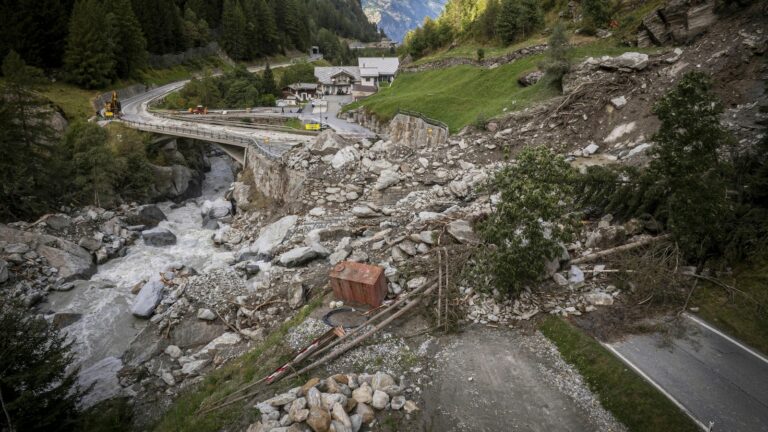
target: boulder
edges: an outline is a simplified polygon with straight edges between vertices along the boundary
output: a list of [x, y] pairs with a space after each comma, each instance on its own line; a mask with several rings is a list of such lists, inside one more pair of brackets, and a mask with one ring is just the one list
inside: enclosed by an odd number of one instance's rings
[[181, 200], [195, 196], [199, 196], [202, 190], [202, 173], [196, 172], [185, 166], [176, 164], [171, 166], [164, 166], [150, 165], [154, 173], [153, 177], [155, 181], [153, 194], [154, 198], [159, 199]]
[[383, 216], [380, 212], [372, 209], [368, 206], [362, 205], [364, 206], [359, 206], [353, 207], [351, 211], [354, 216], [361, 218], [373, 218]]
[[216, 318], [216, 314], [215, 316], [214, 312], [209, 309], [203, 308], [199, 308], [197, 314], [197, 318], [201, 320], [210, 321], [214, 321]]
[[232, 203], [226, 199], [220, 198], [214, 201], [205, 201], [201, 208], [201, 214], [203, 218], [203, 226], [206, 226], [209, 222], [214, 221], [229, 222], [233, 214]]
[[478, 244], [480, 241], [478, 237], [474, 232], [468, 221], [462, 220], [456, 220], [447, 225], [447, 232], [458, 241], [464, 244]]
[[635, 52], [627, 52], [615, 57], [608, 57], [601, 60], [599, 64], [601, 68], [612, 70], [618, 70], [639, 71], [645, 69], [649, 63], [649, 57], [647, 54]]
[[241, 250], [237, 261], [242, 261], [247, 259], [254, 258], [258, 259], [269, 258], [272, 256], [274, 249], [282, 243], [290, 229], [294, 227], [298, 220], [298, 217], [294, 215], [286, 216], [262, 229], [258, 238], [255, 242], [248, 247]]
[[248, 206], [250, 204], [249, 200], [251, 193], [251, 186], [246, 184], [242, 182], [234, 182], [231, 187], [232, 198], [235, 202], [239, 210], [245, 210]]
[[174, 345], [168, 345], [164, 351], [164, 353], [174, 359], [178, 359], [182, 355], [182, 351], [181, 350], [178, 346]]
[[169, 229], [157, 227], [149, 230], [142, 231], [142, 238], [147, 245], [154, 246], [167, 246], [176, 244], [177, 238]]
[[589, 304], [599, 306], [608, 306], [613, 305], [614, 301], [613, 296], [607, 293], [603, 292], [595, 291], [584, 295], [584, 298]]
[[54, 314], [52, 321], [53, 326], [57, 329], [61, 329], [69, 326], [80, 320], [82, 317], [82, 315], [77, 313], [70, 313], [62, 312]]
[[356, 414], [362, 418], [362, 422], [365, 424], [372, 422], [375, 418], [375, 412], [371, 407], [364, 403], [358, 403], [356, 406]]
[[367, 383], [364, 383], [358, 388], [352, 391], [352, 398], [358, 402], [359, 404], [363, 404], [370, 403], [372, 399], [373, 391]]
[[0, 284], [4, 283], [5, 282], [9, 279], [9, 274], [8, 265], [6, 261], [0, 259]]
[[78, 245], [92, 252], [94, 252], [100, 249], [102, 245], [102, 241], [90, 236], [84, 236], [78, 241]]
[[328, 256], [331, 253], [322, 246], [318, 244], [313, 244], [315, 245], [295, 248], [281, 255], [279, 259], [280, 264], [286, 267], [296, 267], [307, 263], [317, 258], [323, 258]]
[[357, 162], [360, 158], [360, 152], [356, 148], [352, 146], [348, 146], [338, 151], [331, 160], [331, 164], [334, 169], [339, 170], [345, 166], [352, 163]]
[[526, 74], [518, 78], [518, 82], [522, 87], [526, 87], [531, 86], [539, 82], [544, 75], [544, 71], [538, 71], [538, 70]]
[[126, 217], [126, 222], [130, 225], [144, 225], [145, 227], [152, 228], [156, 227], [159, 223], [167, 219], [166, 215], [163, 212], [157, 205], [151, 204], [138, 207], [132, 210]]
[[156, 307], [161, 301], [164, 295], [165, 287], [161, 280], [156, 277], [145, 283], [133, 303], [131, 310], [134, 315], [141, 318], [148, 318], [152, 316]]
[[69, 227], [72, 223], [72, 219], [68, 215], [64, 214], [51, 214], [44, 217], [45, 224], [52, 229], [57, 230], [62, 230]]
[[380, 175], [375, 185], [375, 189], [380, 191], [388, 188], [400, 182], [401, 178], [399, 174], [393, 170], [383, 170]]
[[621, 96], [617, 97], [610, 100], [611, 104], [617, 109], [621, 109], [627, 104], [627, 100], [625, 96]]
[[309, 427], [315, 432], [327, 432], [330, 430], [331, 422], [331, 416], [328, 411], [322, 408], [316, 407], [312, 407], [307, 418], [306, 422]]
[[183, 365], [181, 370], [182, 374], [187, 375], [197, 375], [201, 372], [210, 361], [209, 359], [198, 359], [200, 360], [195, 360], [188, 362]]
[[[5, 242], [4, 251], [9, 254], [26, 253], [32, 250], [47, 260], [49, 265], [58, 270], [58, 275], [65, 283], [78, 279], [89, 279], [96, 271], [96, 266], [90, 253], [78, 245], [64, 239], [49, 235], [23, 231], [11, 228], [4, 224], [0, 224], [0, 243]], [[11, 252], [8, 250], [24, 250], [24, 252]]]
[[373, 392], [372, 402], [372, 406], [377, 409], [381, 410], [385, 408], [389, 402], [389, 395], [383, 391], [377, 390]]
[[583, 272], [578, 266], [572, 265], [568, 273], [568, 281], [574, 288], [578, 288], [584, 285], [585, 281], [585, 277]]
[[343, 424], [346, 428], [351, 428], [351, 423], [350, 419], [343, 406], [337, 403], [333, 406], [331, 414], [333, 419]]
[[405, 404], [406, 400], [404, 396], [396, 396], [392, 398], [391, 403], [391, 409], [394, 410], [400, 410]]
[[90, 392], [88, 392], [80, 402], [80, 408], [88, 408], [102, 401], [115, 398], [123, 395], [123, 389], [118, 380], [118, 372], [124, 367], [123, 363], [119, 358], [113, 357], [107, 357], [100, 361], [85, 369], [81, 370], [77, 377], [78, 381], [78, 385], [82, 388], [91, 388]]
[[313, 155], [325, 156], [334, 154], [343, 148], [349, 146], [348, 142], [331, 130], [326, 130], [318, 136], [314, 143], [310, 144], [308, 148], [309, 152]]
[[288, 305], [293, 309], [297, 309], [303, 305], [304, 301], [305, 291], [302, 282], [295, 282], [290, 284], [288, 288]]

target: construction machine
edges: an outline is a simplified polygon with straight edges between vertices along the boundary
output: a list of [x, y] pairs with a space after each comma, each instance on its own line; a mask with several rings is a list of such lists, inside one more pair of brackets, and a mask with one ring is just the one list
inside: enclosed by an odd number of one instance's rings
[[197, 105], [196, 107], [192, 108], [189, 109], [189, 113], [203, 115], [208, 114], [208, 109], [202, 105]]
[[121, 117], [121, 104], [118, 98], [117, 91], [112, 92], [111, 100], [106, 102], [104, 108], [104, 117], [107, 119], [113, 119]]

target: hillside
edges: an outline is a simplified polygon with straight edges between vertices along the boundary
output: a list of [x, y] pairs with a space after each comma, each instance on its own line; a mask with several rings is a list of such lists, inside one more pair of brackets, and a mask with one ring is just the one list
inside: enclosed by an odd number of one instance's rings
[[394, 41], [401, 42], [407, 33], [420, 25], [423, 21], [425, 17], [435, 18], [441, 13], [447, 0], [363, 0], [363, 7], [370, 21], [376, 24]]

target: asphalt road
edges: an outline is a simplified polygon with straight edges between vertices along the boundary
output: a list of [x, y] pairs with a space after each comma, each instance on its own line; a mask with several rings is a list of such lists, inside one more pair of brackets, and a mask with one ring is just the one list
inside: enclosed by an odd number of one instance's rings
[[683, 321], [666, 336], [660, 334], [634, 335], [620, 342], [608, 344], [607, 347], [664, 392], [705, 429], [713, 423], [712, 432], [768, 432], [768, 359], [729, 337], [695, 316], [685, 315]]
[[[122, 106], [123, 120], [139, 122], [160, 126], [173, 126], [199, 128], [211, 132], [229, 133], [256, 138], [265, 141], [279, 152], [284, 152], [296, 145], [310, 141], [307, 136], [281, 132], [207, 124], [199, 122], [188, 122], [156, 116], [148, 111], [148, 103], [167, 94], [182, 88], [189, 80], [172, 83], [159, 87], [123, 101]], [[342, 133], [369, 136], [373, 135], [369, 130], [336, 118], [336, 113], [341, 109], [341, 104], [334, 100], [329, 103], [329, 112], [323, 115], [328, 117], [328, 122], [335, 131]], [[296, 114], [285, 114], [286, 117], [299, 117], [303, 119], [321, 120], [310, 115]], [[264, 67], [251, 67], [248, 71], [255, 72], [261, 71]], [[291, 66], [290, 62], [272, 66], [276, 68]], [[336, 111], [331, 112], [331, 107]]]

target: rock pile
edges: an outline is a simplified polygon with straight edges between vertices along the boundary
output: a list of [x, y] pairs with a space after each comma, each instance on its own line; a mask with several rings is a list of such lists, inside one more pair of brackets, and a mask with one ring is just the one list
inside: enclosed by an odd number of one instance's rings
[[312, 378], [302, 386], [294, 388], [285, 393], [277, 395], [256, 405], [262, 420], [249, 426], [246, 432], [301, 432], [309, 430], [316, 432], [358, 432], [365, 425], [371, 426], [376, 423], [376, 411], [403, 411], [408, 415], [419, 409], [414, 401], [405, 398], [411, 388], [398, 385], [390, 375], [382, 372], [372, 374], [337, 374], [323, 380]]

